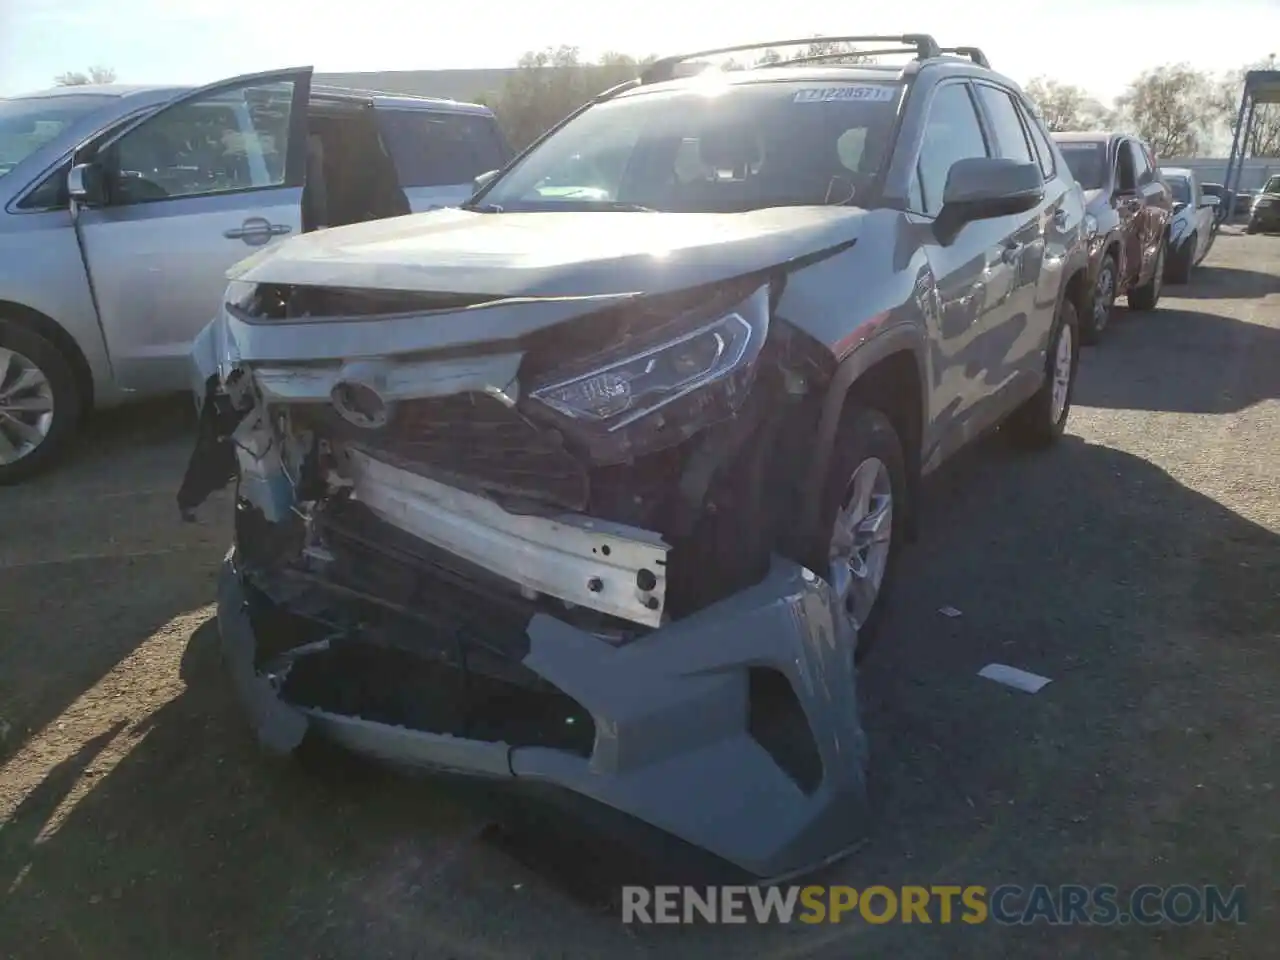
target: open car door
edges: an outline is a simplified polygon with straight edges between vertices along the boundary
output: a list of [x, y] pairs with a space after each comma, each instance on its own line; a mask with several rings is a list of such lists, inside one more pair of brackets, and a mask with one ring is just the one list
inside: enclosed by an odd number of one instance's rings
[[301, 231], [301, 203], [306, 167], [307, 114], [312, 68], [304, 67], [241, 76], [189, 91], [129, 125], [96, 148], [92, 156], [77, 157], [72, 177], [73, 212], [81, 248], [118, 382], [129, 389], [180, 390], [188, 385], [188, 358], [192, 339], [218, 310], [228, 268], [261, 247]]

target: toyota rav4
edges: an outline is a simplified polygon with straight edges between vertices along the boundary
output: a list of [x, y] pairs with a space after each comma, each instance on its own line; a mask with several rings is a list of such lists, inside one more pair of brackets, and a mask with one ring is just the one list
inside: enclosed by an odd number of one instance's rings
[[212, 491], [236, 479], [235, 543], [220, 578], [218, 619], [228, 668], [259, 737], [274, 750], [291, 751], [308, 731], [389, 763], [553, 790], [688, 842], [758, 878], [807, 869], [847, 850], [862, 835], [866, 744], [855, 697], [856, 659], [879, 626], [903, 542], [915, 519], [920, 479], [980, 433], [997, 426], [1025, 444], [1048, 445], [1064, 431], [1078, 361], [1077, 313], [1090, 302], [1081, 190], [1020, 91], [971, 47], [945, 51], [929, 36], [834, 38], [911, 58], [904, 67], [807, 57], [741, 71], [701, 70], [710, 56], [786, 46], [779, 42], [671, 57], [584, 105], [481, 185], [464, 207], [332, 229], [290, 239], [234, 268], [221, 310], [194, 347], [202, 431], [178, 499], [188, 514]]

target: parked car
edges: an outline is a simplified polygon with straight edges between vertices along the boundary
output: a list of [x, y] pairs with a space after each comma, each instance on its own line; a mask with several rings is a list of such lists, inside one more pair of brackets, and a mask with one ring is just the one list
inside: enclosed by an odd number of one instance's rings
[[1248, 217], [1251, 211], [1255, 197], [1255, 192], [1248, 190], [1240, 190], [1235, 194], [1232, 210], [1232, 215], [1238, 217]]
[[0, 483], [14, 482], [49, 464], [69, 442], [85, 412], [135, 398], [186, 389], [189, 349], [225, 284], [225, 270], [252, 251], [304, 231], [459, 203], [469, 195], [474, 175], [504, 162], [508, 154], [491, 112], [483, 106], [311, 86], [307, 68], [240, 77], [196, 89], [169, 87], [75, 86], [0, 101]]
[[1209, 182], [1200, 184], [1201, 190], [1204, 195], [1218, 198], [1218, 204], [1214, 211], [1215, 221], [1220, 225], [1232, 216], [1235, 199], [1234, 193], [1221, 184]]
[[1172, 194], [1173, 202], [1172, 215], [1169, 222], [1165, 274], [1166, 282], [1180, 284], [1189, 282], [1192, 269], [1202, 261], [1209, 251], [1217, 232], [1216, 215], [1219, 203], [1218, 198], [1203, 193], [1194, 171], [1186, 168], [1163, 168], [1161, 173]]
[[1091, 304], [1081, 317], [1081, 341], [1097, 344], [1109, 323], [1117, 296], [1125, 295], [1131, 310], [1146, 311], [1156, 308], [1163, 284], [1167, 229], [1173, 206], [1170, 188], [1161, 180], [1155, 158], [1148, 147], [1139, 139], [1119, 133], [1054, 133], [1054, 139], [1086, 195], [1090, 258]]
[[1250, 210], [1246, 233], [1273, 232], [1280, 231], [1280, 176], [1271, 176], [1255, 197]]
[[854, 663], [876, 632], [917, 505], [920, 478], [992, 427], [1034, 447], [1063, 434], [1077, 368], [1078, 312], [1090, 303], [1083, 195], [1017, 85], [973, 59], [944, 55], [930, 36], [909, 36], [906, 67], [798, 62], [673, 80], [681, 63], [740, 47], [662, 60], [565, 119], [455, 209], [293, 238], [233, 270], [220, 313], [195, 343], [202, 429], [178, 498], [185, 514], [238, 474], [235, 546], [220, 577], [218, 614], [225, 658], [258, 736], [276, 751], [295, 748], [307, 729], [390, 762], [548, 788], [676, 836], [758, 878], [811, 867], [849, 848], [862, 832], [866, 751], [856, 700]]

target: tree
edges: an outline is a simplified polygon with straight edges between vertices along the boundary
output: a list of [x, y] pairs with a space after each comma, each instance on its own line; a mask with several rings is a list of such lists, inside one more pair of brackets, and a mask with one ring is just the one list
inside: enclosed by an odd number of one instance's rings
[[[1280, 157], [1280, 104], [1258, 104], [1256, 109], [1248, 143], [1244, 145], [1244, 157]], [[1243, 92], [1244, 76], [1249, 69], [1275, 69], [1273, 57], [1229, 74], [1219, 82], [1214, 97], [1214, 106], [1221, 122], [1233, 137], [1236, 133], [1236, 124]]]
[[117, 78], [117, 72], [112, 68], [99, 65], [89, 67], [88, 71], [68, 71], [56, 77], [54, 83], [59, 86], [72, 86], [92, 84], [107, 84], [114, 83]]
[[1111, 125], [1114, 118], [1109, 110], [1099, 101], [1089, 96], [1082, 88], [1045, 77], [1036, 77], [1028, 83], [1024, 91], [1036, 107], [1049, 130], [1054, 132], [1092, 129]]
[[1196, 156], [1202, 147], [1208, 146], [1219, 115], [1215, 102], [1214, 86], [1208, 76], [1185, 63], [1179, 63], [1146, 70], [1131, 83], [1126, 93], [1116, 100], [1123, 118], [1136, 134], [1148, 142], [1157, 156], [1166, 157]]
[[605, 53], [595, 64], [581, 62], [579, 48], [568, 46], [527, 53], [521, 57], [516, 70], [496, 95], [483, 98], [494, 110], [511, 145], [519, 151], [544, 132], [594, 96], [613, 86], [636, 77], [652, 57], [641, 60], [616, 52]]

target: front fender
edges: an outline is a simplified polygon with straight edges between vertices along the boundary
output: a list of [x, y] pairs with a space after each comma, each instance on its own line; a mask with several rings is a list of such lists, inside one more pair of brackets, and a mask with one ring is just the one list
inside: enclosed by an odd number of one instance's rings
[[[921, 390], [920, 408], [928, 417], [927, 345], [923, 328], [908, 320], [901, 320], [882, 327], [860, 344], [840, 362], [828, 385], [812, 452], [807, 470], [804, 489], [810, 493], [803, 501], [801, 529], [816, 533], [825, 481], [836, 435], [850, 388], [870, 369], [892, 355], [907, 351], [915, 358]], [[909, 463], [918, 460], [919, 451], [908, 451]]]

